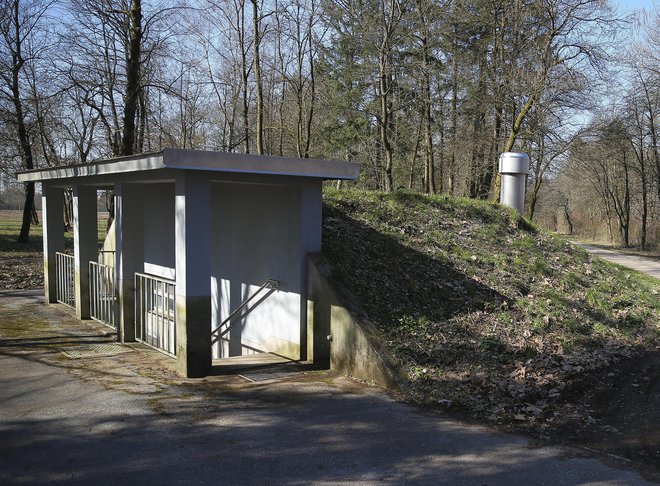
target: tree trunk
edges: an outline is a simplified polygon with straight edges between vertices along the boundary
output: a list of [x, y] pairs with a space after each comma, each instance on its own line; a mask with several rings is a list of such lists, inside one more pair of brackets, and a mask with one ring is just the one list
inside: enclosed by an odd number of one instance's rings
[[388, 132], [390, 121], [389, 96], [388, 69], [387, 61], [385, 55], [381, 55], [379, 66], [379, 90], [380, 112], [380, 141], [385, 157], [385, 171], [384, 188], [386, 192], [392, 191], [394, 186], [393, 177], [393, 154], [389, 139]]
[[424, 137], [425, 147], [425, 191], [429, 194], [435, 194], [436, 192], [434, 152], [432, 134], [431, 101], [429, 64], [428, 53], [428, 41], [425, 36], [422, 41], [422, 46], [423, 58], [422, 62], [423, 66], [423, 84], [422, 88], [423, 104], [422, 102], [423, 110]]
[[646, 247], [648, 219], [648, 192], [647, 169], [647, 161], [645, 153], [644, 140], [644, 129], [643, 122], [636, 109], [635, 110], [639, 147], [635, 146], [632, 137], [630, 143], [633, 152], [636, 156], [638, 163], [636, 170], [639, 176], [642, 195], [642, 218], [641, 237], [640, 246], [643, 251]]
[[412, 191], [414, 184], [414, 177], [419, 148], [421, 135], [422, 124], [421, 122], [418, 126], [416, 135], [415, 140], [415, 144], [413, 152], [410, 166], [409, 170], [409, 174], [408, 189]]
[[315, 10], [314, 3], [312, 1], [312, 13], [309, 19], [308, 28], [309, 58], [310, 80], [310, 106], [306, 122], [306, 141], [305, 145], [304, 158], [310, 158], [312, 126], [315, 111], [316, 95], [315, 61], [314, 59], [313, 42], [313, 18]]
[[249, 121], [249, 103], [248, 80], [247, 50], [245, 36], [245, 4], [244, 0], [239, 0], [236, 5], [237, 23], [237, 31], [241, 60], [241, 97], [243, 125], [243, 135], [244, 153], [249, 154], [250, 150]]
[[[523, 107], [516, 117], [509, 137], [502, 151], [505, 152], [509, 152], [513, 149], [521, 128], [523, 122], [528, 113], [534, 105], [536, 101], [535, 99], [535, 95], [531, 95], [528, 99]], [[496, 177], [494, 191], [493, 189], [492, 199], [497, 201], [500, 197], [501, 187], [501, 177], [499, 172]]]
[[569, 235], [573, 235], [573, 225], [569, 211], [567, 205], [563, 206], [565, 218], [569, 228]]
[[[24, 168], [30, 170], [34, 168], [32, 149], [26, 126], [22, 101], [20, 90], [20, 73], [24, 66], [25, 61], [22, 55], [22, 43], [24, 39], [22, 37], [20, 13], [18, 0], [14, 0], [12, 7], [12, 28], [14, 39], [14, 49], [11, 53], [12, 57], [11, 89], [16, 121], [17, 134], [22, 156]], [[34, 182], [28, 182], [25, 186], [25, 203], [23, 211], [21, 229], [17, 240], [20, 244], [28, 242], [34, 204]]]
[[648, 110], [647, 117], [646, 117], [649, 123], [649, 129], [651, 137], [651, 143], [650, 150], [653, 155], [655, 163], [656, 173], [658, 178], [658, 182], [656, 186], [658, 197], [660, 199], [660, 148], [659, 144], [660, 142], [658, 134], [657, 121], [658, 117], [654, 116], [653, 103], [648, 86], [643, 77], [640, 76], [641, 83], [645, 94], [646, 107]]
[[141, 90], [139, 97], [139, 120], [138, 139], [136, 144], [138, 153], [143, 153], [145, 146], [145, 139], [147, 120], [147, 94], [146, 90]]
[[542, 135], [539, 147], [538, 154], [534, 162], [535, 166], [534, 172], [535, 176], [534, 184], [531, 196], [529, 211], [529, 218], [532, 222], [534, 216], [540, 190], [543, 180], [543, 172], [544, 150], [545, 145], [543, 137]]
[[263, 89], [261, 73], [260, 56], [260, 46], [261, 38], [259, 14], [257, 0], [252, 0], [253, 10], [253, 27], [254, 31], [253, 50], [253, 61], [256, 89], [256, 150], [258, 155], [263, 155], [264, 151], [264, 143], [263, 138], [264, 134], [263, 121]]
[[32, 218], [32, 214], [34, 207], [34, 197], [35, 191], [34, 182], [29, 182], [25, 184], [25, 202], [23, 210], [21, 229], [17, 241], [20, 243], [27, 243], [29, 240], [29, 235]]
[[65, 231], [69, 231], [73, 225], [72, 202], [72, 189], [64, 189], [64, 206], [63, 210], [64, 214], [64, 221]]
[[126, 89], [124, 99], [124, 108], [121, 153], [124, 156], [133, 154], [135, 150], [135, 129], [136, 115], [140, 91], [140, 72], [141, 56], [142, 34], [142, 23], [141, 0], [132, 0], [128, 19], [129, 31], [129, 44], [126, 59]]

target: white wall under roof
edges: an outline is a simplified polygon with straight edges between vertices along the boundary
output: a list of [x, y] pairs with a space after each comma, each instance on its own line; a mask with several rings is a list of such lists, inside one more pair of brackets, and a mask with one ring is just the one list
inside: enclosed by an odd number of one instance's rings
[[143, 226], [144, 236], [144, 269], [146, 273], [169, 279], [174, 279], [175, 255], [175, 210], [174, 183], [154, 183], [143, 185], [144, 209], [144, 222]]
[[294, 358], [299, 358], [300, 347], [302, 275], [300, 187], [231, 183], [216, 183], [213, 188], [212, 245], [213, 250], [212, 273], [212, 329], [216, 328], [224, 319], [268, 279], [280, 281], [280, 287], [260, 303], [256, 298], [241, 318], [234, 319], [235, 325], [223, 341], [213, 349], [214, 358], [250, 354], [254, 351], [274, 352]]
[[[263, 352], [273, 352], [296, 359], [300, 357], [301, 335], [304, 308], [303, 269], [306, 252], [320, 250], [320, 203], [320, 181], [302, 181], [289, 179], [290, 185], [263, 184], [235, 182], [215, 182], [212, 186], [212, 205], [210, 226], [212, 251], [210, 291], [211, 295], [211, 329], [215, 329], [222, 321], [268, 279], [279, 280], [281, 289], [272, 292], [262, 301], [255, 299], [239, 318], [232, 320], [237, 326], [213, 347], [213, 358], [219, 358]], [[144, 272], [168, 279], [175, 279], [175, 200], [173, 183], [148, 183], [140, 187], [144, 198], [143, 238], [144, 244]], [[198, 235], [186, 235], [188, 239]]]

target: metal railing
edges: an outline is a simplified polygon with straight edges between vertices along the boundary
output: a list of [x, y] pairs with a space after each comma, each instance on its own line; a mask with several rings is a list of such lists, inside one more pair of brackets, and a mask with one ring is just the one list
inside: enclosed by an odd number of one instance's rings
[[136, 339], [173, 357], [176, 355], [176, 318], [175, 295], [175, 285], [173, 281], [139, 273], [135, 273], [135, 321]]
[[211, 345], [215, 344], [231, 331], [232, 326], [230, 323], [231, 319], [244, 309], [250, 302], [260, 295], [262, 291], [267, 290], [271, 291], [268, 294], [264, 295], [259, 303], [269, 296], [274, 291], [279, 289], [279, 281], [272, 279], [268, 279], [259, 289], [242, 303], [218, 326], [211, 332]]
[[117, 313], [117, 298], [115, 284], [115, 269], [111, 266], [91, 261], [89, 263], [89, 284], [90, 306], [90, 314], [92, 318], [111, 327], [116, 329]]
[[69, 306], [75, 309], [75, 284], [74, 280], [75, 270], [74, 268], [75, 264], [74, 256], [56, 251], [56, 300], [61, 303]]
[[[114, 267], [116, 266], [116, 254], [115, 250], [107, 250], [99, 249], [98, 252], [99, 261], [109, 266]], [[108, 256], [106, 256], [109, 255], [109, 259]]]

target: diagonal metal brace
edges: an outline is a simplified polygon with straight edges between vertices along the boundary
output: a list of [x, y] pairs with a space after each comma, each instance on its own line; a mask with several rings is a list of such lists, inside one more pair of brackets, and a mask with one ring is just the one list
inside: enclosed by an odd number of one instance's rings
[[218, 341], [230, 330], [232, 326], [229, 326], [221, 332], [219, 332], [221, 328], [229, 322], [236, 315], [243, 309], [256, 297], [264, 290], [279, 290], [280, 283], [278, 280], [268, 279], [257, 291], [248, 298], [238, 307], [217, 327], [211, 332], [211, 344], [213, 345]]

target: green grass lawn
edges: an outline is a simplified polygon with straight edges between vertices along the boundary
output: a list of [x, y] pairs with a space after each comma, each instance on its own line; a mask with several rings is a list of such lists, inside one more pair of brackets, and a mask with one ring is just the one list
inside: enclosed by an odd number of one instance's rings
[[[31, 226], [29, 240], [27, 244], [17, 243], [17, 239], [20, 232], [22, 212], [16, 211], [1, 210], [0, 213], [0, 252], [42, 252], [42, 229], [41, 225], [35, 226]], [[69, 234], [70, 244], [72, 248], [72, 236]]]

